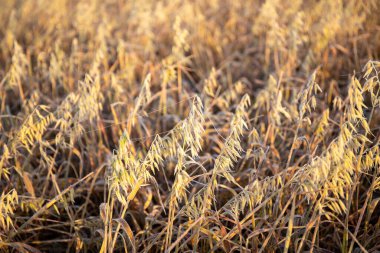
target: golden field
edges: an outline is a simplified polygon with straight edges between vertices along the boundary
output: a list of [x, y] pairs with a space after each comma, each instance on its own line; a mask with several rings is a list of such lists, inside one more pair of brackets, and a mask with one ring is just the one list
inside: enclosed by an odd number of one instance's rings
[[343, 252], [380, 252], [380, 2], [376, 0], [165, 0], [0, 0], [0, 252]]

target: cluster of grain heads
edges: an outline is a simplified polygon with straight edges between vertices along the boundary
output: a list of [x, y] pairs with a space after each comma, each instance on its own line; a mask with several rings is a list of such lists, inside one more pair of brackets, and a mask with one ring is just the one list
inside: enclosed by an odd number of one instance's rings
[[[190, 182], [190, 178], [184, 168], [187, 164], [186, 160], [194, 159], [198, 154], [201, 149], [201, 144], [204, 120], [203, 115], [203, 106], [200, 98], [195, 97], [192, 103], [188, 117], [179, 123], [162, 138], [157, 134], [143, 160], [137, 160], [130, 147], [134, 144], [130, 139], [127, 131], [120, 137], [118, 149], [112, 157], [108, 175], [108, 188], [109, 194], [106, 202], [103, 206], [105, 217], [105, 236], [101, 250], [111, 250], [115, 247], [121, 222], [113, 231], [112, 222], [112, 215], [115, 204], [113, 195], [122, 205], [122, 211], [119, 219], [123, 220], [130, 203], [144, 184], [151, 183], [157, 185], [154, 176], [155, 171], [159, 170], [164, 160], [170, 157], [176, 157], [178, 162], [175, 171], [176, 177], [169, 202], [169, 219], [173, 220], [175, 211], [178, 206], [178, 202], [185, 198], [185, 191]], [[168, 225], [168, 240], [170, 239], [171, 229], [170, 222]]]
[[244, 131], [244, 129], [248, 129], [247, 120], [247, 116], [246, 111], [250, 103], [250, 99], [248, 95], [244, 95], [241, 101], [238, 106], [230, 124], [230, 131], [229, 135], [226, 139], [223, 147], [220, 153], [216, 159], [214, 167], [212, 171], [211, 188], [212, 193], [217, 185], [216, 176], [222, 176], [232, 183], [234, 179], [230, 173], [234, 162], [235, 164], [243, 151], [240, 138]]
[[[289, 204], [293, 202], [289, 218], [288, 231], [284, 249], [289, 250], [291, 239], [291, 233], [295, 215], [299, 206], [296, 200], [302, 196], [306, 197], [307, 203], [314, 205], [315, 209], [311, 213], [310, 220], [305, 223], [308, 227], [326, 218], [333, 222], [341, 222], [338, 217], [346, 215], [350, 207], [347, 197], [349, 192], [353, 193], [359, 176], [364, 175], [373, 168], [378, 168], [378, 141], [370, 148], [365, 148], [370, 142], [368, 138], [371, 134], [368, 125], [374, 111], [366, 117], [363, 110], [364, 106], [364, 90], [361, 85], [356, 79], [352, 79], [350, 86], [344, 117], [345, 121], [341, 123], [340, 133], [331, 143], [325, 152], [319, 156], [315, 156], [309, 163], [301, 167], [290, 168], [272, 177], [268, 177], [263, 180], [255, 180], [243, 189], [222, 207], [223, 213], [238, 220], [239, 214], [245, 212], [247, 206], [250, 211], [241, 222], [244, 226], [249, 219], [254, 217], [255, 213], [261, 209], [265, 210], [272, 198], [290, 198]], [[319, 87], [312, 84], [315, 77], [312, 77], [301, 93], [299, 107], [301, 120], [306, 111], [311, 112], [312, 102], [315, 90]], [[325, 111], [315, 133], [319, 136], [328, 123], [329, 113]], [[311, 231], [309, 227], [297, 246], [299, 252], [304, 247], [305, 241]], [[356, 236], [346, 232], [343, 247], [348, 248], [348, 237], [355, 241]], [[231, 230], [223, 239], [231, 238], [235, 230]], [[369, 189], [369, 195], [372, 196], [373, 188]], [[377, 177], [375, 173], [373, 179], [374, 185]], [[272, 234], [271, 232], [264, 244], [264, 246]], [[294, 193], [290, 196], [287, 189]], [[363, 251], [363, 245], [358, 245]], [[315, 238], [316, 230], [314, 231], [313, 238]], [[373, 197], [368, 197], [367, 202]], [[373, 97], [379, 97], [376, 93]], [[377, 105], [373, 103], [373, 109]]]
[[[315, 157], [312, 161], [303, 168], [298, 170], [295, 177], [300, 187], [300, 193], [305, 193], [307, 198], [317, 204], [317, 208], [313, 215], [320, 217], [325, 217], [330, 220], [340, 220], [336, 217], [347, 213], [350, 206], [347, 191], [354, 192], [355, 182], [359, 176], [368, 171], [374, 163], [368, 161], [375, 158], [370, 150], [366, 151], [366, 144], [371, 141], [366, 137], [371, 134], [368, 124], [369, 119], [365, 117], [363, 110], [365, 106], [364, 101], [364, 95], [362, 86], [357, 79], [352, 78], [348, 94], [348, 103], [345, 109], [346, 113], [346, 121], [342, 123], [339, 135], [331, 143], [323, 155]], [[347, 248], [348, 232], [345, 232], [344, 245], [343, 247]], [[373, 146], [377, 151], [378, 142]], [[302, 248], [302, 244], [298, 247]]]
[[17, 229], [14, 218], [16, 211], [20, 201], [20, 197], [15, 189], [13, 189], [7, 192], [2, 192], [0, 198], [0, 230], [1, 228], [0, 237], [0, 249], [5, 252], [8, 252], [8, 250], [22, 252], [39, 252], [39, 250], [27, 244], [20, 242], [14, 242], [10, 240], [11, 236]]
[[305, 121], [311, 126], [311, 121], [309, 117], [306, 116], [307, 111], [311, 115], [311, 110], [316, 108], [316, 100], [315, 96], [318, 91], [320, 92], [322, 91], [318, 84], [315, 82], [316, 76], [316, 71], [314, 71], [305, 85], [302, 89], [297, 98], [298, 109], [297, 126], [293, 139], [293, 141], [289, 153], [286, 167], [289, 167], [293, 157], [293, 153], [295, 148], [295, 146], [299, 137], [299, 131]]
[[243, 96], [243, 97], [238, 105], [230, 123], [230, 127], [229, 134], [226, 139], [220, 152], [214, 162], [214, 166], [210, 172], [210, 176], [207, 180], [206, 185], [195, 194], [189, 201], [183, 210], [184, 213], [190, 221], [199, 220], [198, 224], [194, 228], [194, 234], [192, 242], [194, 248], [198, 248], [199, 234], [201, 230], [207, 223], [208, 215], [213, 213], [213, 205], [216, 201], [215, 197], [216, 191], [219, 185], [219, 178], [223, 178], [230, 182], [237, 184], [232, 174], [231, 174], [233, 166], [241, 156], [240, 156], [243, 151], [241, 144], [241, 137], [246, 129], [248, 128], [247, 121], [247, 109], [250, 104], [250, 99], [248, 95]]
[[[346, 109], [347, 113], [347, 121], [343, 123], [339, 136], [332, 142], [322, 157], [315, 157], [312, 162], [303, 169], [299, 171], [299, 178], [302, 183], [303, 191], [315, 197], [319, 189], [323, 189], [327, 191], [333, 189], [331, 192], [335, 194], [336, 197], [343, 197], [343, 188], [348, 184], [352, 183], [351, 176], [355, 170], [356, 165], [356, 156], [360, 149], [367, 139], [364, 135], [358, 132], [357, 125], [360, 124], [367, 134], [367, 122], [363, 115], [363, 96], [361, 92], [361, 85], [356, 79], [352, 79], [349, 94], [349, 103]], [[362, 169], [359, 165], [357, 168]]]
[[167, 229], [165, 244], [165, 249], [167, 249], [171, 242], [173, 226], [175, 215], [178, 210], [180, 202], [185, 201], [187, 204], [187, 189], [192, 180], [189, 174], [187, 173], [186, 168], [193, 163], [201, 150], [202, 135], [204, 131], [203, 124], [204, 126], [203, 106], [200, 98], [196, 96], [194, 100], [189, 114], [179, 129], [182, 137], [182, 142], [177, 143], [177, 147], [173, 146], [176, 150], [177, 162], [175, 169], [175, 178], [169, 199], [169, 209]]

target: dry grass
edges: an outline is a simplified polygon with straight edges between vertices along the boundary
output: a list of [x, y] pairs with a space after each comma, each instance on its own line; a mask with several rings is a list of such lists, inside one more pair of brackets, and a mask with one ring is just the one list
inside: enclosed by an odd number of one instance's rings
[[302, 252], [380, 252], [380, 74], [380, 7], [377, 0], [282, 0], [208, 0], [137, 1], [9, 0], [0, 3], [0, 251], [9, 252]]

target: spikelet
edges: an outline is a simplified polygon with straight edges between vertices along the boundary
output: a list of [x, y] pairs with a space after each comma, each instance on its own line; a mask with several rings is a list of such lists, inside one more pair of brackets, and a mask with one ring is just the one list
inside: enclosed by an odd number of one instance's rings
[[248, 127], [246, 122], [244, 119], [247, 107], [250, 105], [250, 100], [248, 95], [245, 95], [242, 99], [236, 110], [234, 117], [232, 119], [230, 129], [230, 133], [226, 140], [223, 148], [219, 155], [215, 161], [215, 165], [213, 171], [216, 175], [222, 175], [229, 181], [234, 181], [233, 177], [231, 176], [230, 171], [232, 167], [233, 162], [237, 162], [238, 158], [240, 158], [240, 154], [243, 150], [240, 143], [240, 137], [243, 133], [243, 130]]
[[10, 152], [8, 147], [4, 143], [0, 161], [0, 181], [1, 179], [1, 178], [5, 178], [8, 182], [10, 173], [8, 168], [8, 161], [11, 157], [10, 156]]
[[204, 131], [203, 124], [204, 126], [203, 106], [202, 102], [197, 95], [194, 99], [188, 116], [182, 124], [180, 133], [184, 142], [186, 146], [190, 151], [192, 157], [196, 157], [201, 149], [201, 145], [202, 135]]
[[2, 233], [0, 233], [0, 241], [6, 240], [8, 238], [4, 237], [3, 239], [3, 232], [8, 233], [12, 228], [13, 230], [13, 223], [12, 216], [18, 204], [18, 195], [16, 191], [17, 190], [12, 189], [12, 190], [6, 193], [2, 191], [0, 198], [0, 228], [2, 229]]
[[21, 126], [12, 142], [12, 150], [16, 149], [20, 146], [24, 147], [28, 152], [32, 153], [32, 148], [38, 143], [44, 143], [43, 136], [48, 126], [54, 122], [56, 118], [55, 118], [54, 114], [50, 112], [48, 108], [45, 106], [40, 105], [39, 107], [35, 109], [33, 113], [29, 115]]
[[64, 71], [63, 69], [65, 53], [59, 48], [58, 42], [55, 46], [54, 52], [52, 52], [50, 56], [49, 73], [49, 77], [52, 83], [54, 84], [58, 82], [58, 83], [63, 81], [64, 75]]
[[310, 77], [308, 81], [301, 91], [298, 96], [298, 101], [299, 105], [298, 107], [299, 115], [299, 119], [301, 120], [303, 119], [306, 112], [312, 113], [311, 112], [312, 109], [315, 109], [316, 105], [316, 100], [315, 95], [318, 91], [321, 92], [321, 90], [319, 86], [315, 81], [316, 77], [316, 71], [314, 71], [312, 75]]
[[28, 72], [27, 72], [29, 64], [28, 60], [21, 47], [15, 40], [14, 42], [14, 52], [12, 58], [12, 64], [6, 78], [7, 78], [7, 82], [9, 87], [17, 87], [21, 85], [21, 81], [27, 76]]
[[41, 93], [37, 90], [33, 92], [27, 100], [26, 98], [23, 104], [23, 113], [24, 115], [28, 115], [32, 114], [36, 107], [37, 108], [39, 106], [41, 98]]
[[[231, 89], [228, 89], [223, 92], [215, 98], [214, 97], [213, 103], [215, 103], [220, 109], [225, 110], [229, 110], [229, 106], [232, 104], [238, 104], [241, 97], [243, 96], [246, 89], [246, 85], [241, 81], [236, 81], [238, 82], [233, 83]], [[217, 89], [217, 83], [214, 89], [218, 90]]]
[[176, 176], [172, 188], [172, 193], [170, 198], [170, 202], [173, 202], [175, 208], [179, 208], [179, 203], [184, 200], [185, 200], [186, 202], [187, 198], [186, 190], [189, 185], [191, 181], [191, 179], [189, 175], [186, 171], [186, 155], [185, 150], [183, 150], [179, 145], [178, 148], [177, 163], [174, 171]]
[[181, 61], [184, 59], [185, 55], [186, 52], [189, 51], [190, 47], [188, 43], [187, 42], [187, 37], [189, 36], [189, 32], [186, 30], [181, 28], [181, 20], [179, 16], [177, 16], [174, 23], [173, 27], [175, 36], [174, 39], [174, 45], [172, 49], [172, 54], [176, 62], [177, 61]]
[[217, 74], [215, 68], [212, 68], [211, 72], [210, 72], [209, 76], [205, 81], [205, 83], [203, 87], [203, 93], [211, 97], [215, 97], [215, 91], [218, 85], [217, 82], [217, 78], [216, 80]]
[[82, 121], [91, 121], [97, 119], [102, 108], [102, 103], [103, 97], [100, 91], [100, 78], [98, 74], [93, 77], [89, 75], [86, 75], [84, 82], [80, 82], [80, 87], [79, 98], [77, 107], [78, 111], [74, 117], [77, 122]]
[[378, 91], [375, 90], [380, 88], [380, 79], [378, 69], [380, 69], [380, 62], [378, 61], [369, 61], [365, 66], [363, 70], [365, 72], [364, 77], [366, 81], [364, 85], [363, 86], [363, 91], [368, 92], [370, 92], [369, 93], [371, 97], [371, 103], [374, 108], [380, 106], [380, 99], [378, 95]]
[[322, 137], [328, 126], [329, 115], [329, 111], [327, 108], [322, 114], [321, 118], [315, 131], [314, 134], [319, 137]]
[[136, 117], [137, 113], [145, 103], [147, 103], [151, 97], [150, 87], [151, 83], [151, 76], [152, 75], [148, 74], [145, 79], [144, 81], [138, 97], [137, 97], [134, 108], [130, 116], [130, 120], [133, 122], [132, 125], [134, 124], [134, 120]]
[[[123, 196], [127, 196], [131, 190], [133, 186], [136, 186], [139, 180], [138, 176], [139, 172], [137, 168], [141, 166], [141, 162], [135, 159], [135, 157], [129, 149], [130, 141], [128, 134], [125, 131], [124, 134], [120, 137], [118, 151], [116, 151], [112, 158], [110, 166], [110, 171], [108, 172], [107, 179], [109, 190], [115, 194], [117, 198], [122, 204], [127, 205], [127, 199]], [[147, 173], [145, 172], [143, 176], [147, 177]]]
[[259, 92], [257, 99], [253, 107], [259, 109], [263, 109], [270, 112], [269, 118], [272, 124], [277, 126], [281, 124], [283, 117], [289, 120], [292, 118], [288, 111], [282, 104], [282, 90], [279, 88], [277, 88], [277, 82], [275, 78], [271, 75], [268, 80], [267, 87]]
[[333, 107], [334, 109], [339, 111], [342, 110], [343, 106], [343, 102], [341, 98], [338, 96], [334, 98], [333, 103]]
[[183, 200], [187, 202], [187, 189], [191, 182], [191, 178], [185, 169], [186, 163], [186, 154], [179, 144], [178, 146], [177, 155], [177, 163], [175, 169], [175, 178], [170, 195], [169, 200], [169, 212], [168, 217], [167, 230], [165, 242], [165, 248], [167, 248], [169, 244], [172, 237], [173, 225], [175, 213], [179, 207], [179, 203]]

